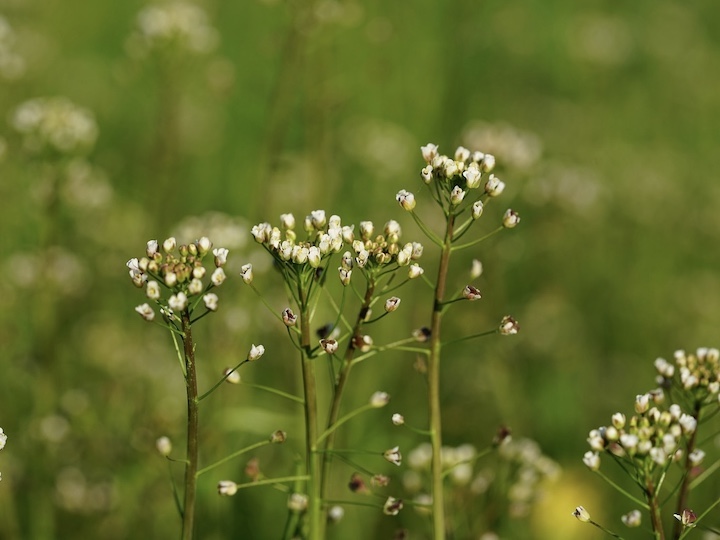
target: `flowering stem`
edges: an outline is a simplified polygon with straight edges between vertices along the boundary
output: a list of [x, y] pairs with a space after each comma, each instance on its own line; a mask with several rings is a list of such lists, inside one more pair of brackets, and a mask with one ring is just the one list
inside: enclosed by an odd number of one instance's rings
[[[695, 429], [690, 436], [685, 452], [685, 464], [684, 469], [685, 473], [681, 482], [678, 495], [676, 509], [676, 514], [681, 514], [686, 509], [690, 488], [690, 471], [693, 467], [690, 456], [695, 449], [698, 429]], [[673, 530], [673, 538], [677, 540], [680, 538], [683, 531], [683, 524], [678, 520], [674, 525]], [[700, 417], [701, 403], [696, 401], [693, 412], [693, 416], [696, 420], [698, 426], [700, 423]]]
[[660, 506], [658, 503], [656, 490], [651, 481], [650, 480], [646, 489], [646, 494], [649, 508], [651, 523], [656, 540], [665, 540], [665, 536], [660, 513]]
[[433, 536], [434, 540], [445, 540], [446, 536], [442, 465], [441, 457], [442, 439], [442, 429], [440, 399], [440, 365], [442, 344], [441, 337], [441, 329], [443, 306], [443, 298], [445, 293], [452, 243], [454, 221], [455, 215], [451, 213], [448, 215], [444, 244], [443, 242], [435, 291], [434, 305], [431, 324], [430, 351], [428, 366], [429, 429], [432, 448], [431, 473], [432, 479], [432, 496]]
[[193, 536], [194, 517], [195, 505], [198, 459], [198, 401], [197, 378], [194, 352], [189, 313], [185, 309], [182, 314], [183, 345], [184, 349], [186, 390], [187, 394], [187, 444], [185, 476], [185, 490], [183, 512], [182, 540], [190, 540]]
[[323, 536], [322, 526], [321, 475], [321, 469], [319, 463], [319, 455], [317, 451], [317, 402], [315, 372], [315, 362], [310, 356], [310, 317], [304, 288], [300, 287], [302, 296], [300, 320], [302, 343], [301, 361], [303, 377], [306, 445], [306, 459], [307, 473], [309, 477], [308, 490], [309, 540], [320, 540]]

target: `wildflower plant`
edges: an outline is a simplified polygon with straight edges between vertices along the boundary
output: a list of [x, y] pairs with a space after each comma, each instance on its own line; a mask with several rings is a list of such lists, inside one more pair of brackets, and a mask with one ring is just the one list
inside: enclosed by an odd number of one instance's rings
[[[589, 449], [582, 458], [585, 465], [634, 503], [636, 507], [620, 519], [628, 528], [641, 525], [643, 513], [647, 516], [653, 537], [657, 540], [685, 538], [695, 527], [719, 534], [717, 523], [707, 524], [711, 512], [720, 502], [718, 498], [705, 507], [703, 512], [697, 515], [688, 507], [690, 494], [710, 477], [720, 466], [720, 461], [707, 465], [704, 445], [716, 435], [717, 431], [701, 437], [698, 433], [702, 427], [711, 431], [710, 420], [720, 412], [720, 352], [713, 348], [700, 348], [694, 353], [676, 351], [671, 362], [659, 357], [654, 364], [657, 374], [657, 388], [636, 396], [632, 414], [614, 413], [608, 425], [590, 431], [588, 438]], [[631, 478], [636, 490], [627, 490], [605, 474], [603, 463], [613, 460], [624, 474]], [[590, 522], [617, 538], [621, 537], [594, 522]], [[666, 522], [671, 514], [675, 518], [669, 529]]]

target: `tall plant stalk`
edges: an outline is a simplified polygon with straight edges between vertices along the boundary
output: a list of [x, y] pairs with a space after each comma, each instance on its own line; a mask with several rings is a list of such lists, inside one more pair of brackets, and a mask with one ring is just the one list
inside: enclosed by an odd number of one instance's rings
[[446, 535], [442, 465], [441, 455], [442, 445], [442, 422], [440, 382], [440, 369], [442, 345], [441, 338], [441, 328], [443, 312], [443, 304], [450, 258], [454, 221], [454, 214], [448, 213], [447, 226], [439, 264], [438, 274], [436, 283], [431, 325], [430, 352], [428, 363], [428, 395], [430, 434], [432, 450], [431, 473], [432, 477], [433, 517], [433, 537], [437, 540], [444, 539]]
[[186, 309], [182, 314], [182, 333], [183, 349], [186, 372], [187, 412], [187, 435], [184, 502], [183, 507], [182, 536], [183, 540], [190, 540], [193, 536], [195, 506], [198, 462], [198, 399], [197, 380], [194, 351], [190, 320], [190, 315]]

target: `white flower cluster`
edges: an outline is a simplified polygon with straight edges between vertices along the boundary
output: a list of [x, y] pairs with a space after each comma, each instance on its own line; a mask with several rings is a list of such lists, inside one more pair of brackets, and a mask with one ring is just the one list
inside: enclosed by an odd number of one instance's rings
[[169, 3], [150, 5], [142, 9], [137, 16], [137, 38], [143, 48], [143, 52], [159, 48], [174, 46], [197, 54], [208, 53], [216, 47], [218, 40], [218, 31], [210, 25], [206, 12], [201, 7], [189, 2], [177, 1]]
[[282, 214], [281, 219], [282, 230], [267, 223], [261, 223], [252, 227], [251, 232], [257, 242], [263, 244], [270, 253], [280, 262], [301, 265], [307, 264], [313, 268], [318, 268], [324, 259], [334, 253], [341, 251], [344, 243], [352, 243], [354, 236], [353, 226], [342, 226], [340, 216], [333, 215], [328, 219], [324, 210], [315, 210], [305, 218], [303, 225], [307, 236], [306, 241], [298, 241], [295, 229], [296, 222], [293, 214]]
[[[429, 184], [435, 181], [451, 188], [451, 201], [456, 205], [462, 201], [467, 193], [467, 190], [476, 189], [482, 185], [482, 174], [491, 173], [495, 166], [495, 157], [491, 154], [487, 154], [478, 151], [473, 152], [461, 146], [457, 148], [452, 158], [445, 155], [439, 154], [437, 145], [431, 143], [421, 147], [422, 155], [427, 165], [421, 170], [421, 176], [425, 183]], [[505, 188], [505, 184], [492, 174], [490, 174], [484, 185], [484, 191], [491, 197], [499, 196]]]
[[716, 348], [707, 348], [703, 347], [697, 349], [694, 354], [679, 350], [674, 353], [673, 357], [674, 363], [659, 357], [655, 362], [655, 367], [658, 373], [658, 383], [662, 386], [677, 384], [684, 390], [692, 393], [694, 398], [705, 404], [713, 403], [720, 398], [720, 351]]
[[355, 265], [367, 271], [371, 271], [384, 265], [395, 263], [401, 267], [407, 266], [409, 270], [408, 277], [415, 278], [423, 274], [424, 270], [415, 262], [422, 256], [424, 248], [422, 244], [417, 242], [408, 242], [401, 246], [400, 241], [402, 233], [401, 227], [397, 221], [391, 220], [385, 224], [382, 233], [375, 236], [375, 227], [372, 221], [362, 221], [359, 225], [361, 239], [356, 239], [351, 243], [355, 256], [347, 251], [343, 257], [343, 268], [350, 270]]
[[[697, 420], [691, 415], [683, 412], [679, 404], [672, 404], [665, 411], [656, 406], [649, 407], [651, 403], [662, 406], [665, 394], [659, 389], [650, 393], [638, 395], [635, 400], [635, 414], [628, 420], [624, 414], [616, 413], [612, 416], [610, 425], [601, 427], [590, 432], [587, 440], [591, 450], [585, 453], [583, 461], [590, 470], [600, 469], [600, 452], [608, 451], [641, 470], [651, 473], [655, 470], [662, 470], [670, 460], [678, 460], [684, 455], [680, 445], [684, 438], [689, 436], [697, 429]], [[704, 457], [704, 452], [698, 449], [689, 457], [695, 465], [699, 465]]]
[[21, 77], [25, 72], [25, 60], [14, 51], [15, 37], [15, 33], [5, 18], [0, 15], [0, 78], [8, 80], [15, 80]]
[[47, 149], [68, 154], [90, 150], [98, 137], [98, 128], [93, 114], [88, 110], [73, 103], [66, 98], [60, 97], [53, 98], [34, 98], [23, 103], [16, 108], [11, 118], [11, 125], [25, 137], [25, 145], [30, 151], [39, 152]]
[[[160, 245], [157, 240], [147, 241], [146, 257], [130, 259], [126, 264], [131, 279], [137, 287], [144, 287], [147, 297], [158, 305], [165, 316], [172, 317], [174, 313], [187, 309], [191, 304], [192, 297], [202, 294], [203, 303], [208, 311], [216, 311], [218, 307], [218, 296], [209, 290], [220, 285], [227, 279], [224, 269], [229, 251], [225, 248], [213, 248], [213, 243], [205, 236], [191, 244], [178, 246], [175, 237], [169, 237]], [[148, 302], [136, 307], [135, 309], [145, 320], [152, 321], [156, 314]], [[207, 272], [203, 263], [204, 257], [213, 255], [214, 270], [207, 285], [203, 281]], [[170, 295], [167, 300], [163, 300], [163, 287], [169, 290]]]

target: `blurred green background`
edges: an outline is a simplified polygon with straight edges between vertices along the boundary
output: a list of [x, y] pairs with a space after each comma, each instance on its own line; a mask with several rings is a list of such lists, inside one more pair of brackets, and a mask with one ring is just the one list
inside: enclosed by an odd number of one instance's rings
[[[501, 538], [603, 538], [569, 516], [578, 503], [613, 529], [620, 529], [619, 515], [632, 509], [582, 466], [588, 430], [607, 423], [613, 411], [630, 412], [634, 396], [654, 387], [653, 360], [679, 349], [718, 345], [719, 305], [720, 159], [720, 6], [717, 2], [525, 0], [308, 1], [201, 2], [220, 41], [209, 53], [196, 55], [177, 50], [139, 58], [132, 37], [143, 1], [91, 2], [80, 0], [0, 0], [0, 14], [12, 28], [13, 38], [1, 43], [23, 59], [24, 70], [0, 76], [0, 223], [4, 277], [0, 284], [0, 425], [10, 437], [0, 456], [0, 538], [173, 538], [179, 530], [164, 462], [154, 451], [155, 438], [166, 434], [182, 447], [184, 408], [183, 384], [168, 335], [132, 312], [144, 297], [128, 280], [124, 261], [143, 254], [146, 240], [175, 234], [184, 242], [205, 234], [231, 250], [231, 279], [223, 286], [220, 311], [198, 327], [201, 386], [212, 384], [224, 368], [242, 359], [252, 343], [265, 343], [268, 352], [260, 362], [243, 368], [243, 379], [295, 391], [300, 384], [297, 362], [269, 315], [236, 273], [246, 261], [256, 264], [256, 283], [278, 310], [286, 307], [279, 281], [248, 232], [251, 225], [292, 211], [299, 218], [319, 207], [342, 216], [344, 222], [400, 220], [408, 242], [422, 237], [392, 198], [399, 189], [420, 190], [421, 145], [432, 141], [449, 154], [460, 144], [495, 154], [506, 191], [482, 219], [490, 231], [509, 205], [521, 213], [522, 225], [456, 257], [452, 287], [466, 284], [472, 258], [483, 261], [482, 301], [453, 309], [445, 324], [450, 337], [490, 328], [506, 313], [519, 319], [522, 331], [514, 338], [491, 338], [447, 348], [443, 377], [446, 442], [486, 447], [499, 424], [511, 425], [516, 436], [533, 438], [563, 469], [523, 527], [504, 530]], [[51, 212], [43, 201], [49, 163], [29, 156], [8, 120], [19, 103], [36, 96], [64, 96], [95, 113], [100, 135], [87, 161], [97, 168], [90, 183], [63, 192]], [[203, 450], [211, 461], [281, 428], [291, 433], [287, 447], [273, 447], [258, 456], [269, 475], [292, 473], [292, 450], [300, 450], [300, 411], [243, 386], [221, 388], [203, 415]], [[219, 477], [242, 480], [244, 459], [200, 481], [199, 538], [277, 538], [286, 495], [275, 490], [248, 491], [228, 500], [214, 493]], [[392, 353], [358, 370], [350, 403], [362, 404], [375, 389], [389, 391], [395, 408], [419, 426], [425, 421], [424, 384], [407, 355]], [[348, 507], [335, 538], [390, 538], [396, 526], [414, 527], [412, 511], [393, 519], [368, 509]], [[421, 442], [415, 434], [394, 429], [384, 412], [357, 422], [344, 436], [348, 445], [412, 448]], [[404, 290], [402, 309], [373, 336], [378, 344], [428, 323], [430, 304], [419, 287]], [[436, 255], [428, 245], [422, 265], [433, 275]], [[431, 216], [428, 199], [420, 195], [421, 214]], [[718, 480], [707, 491], [718, 496]]]

